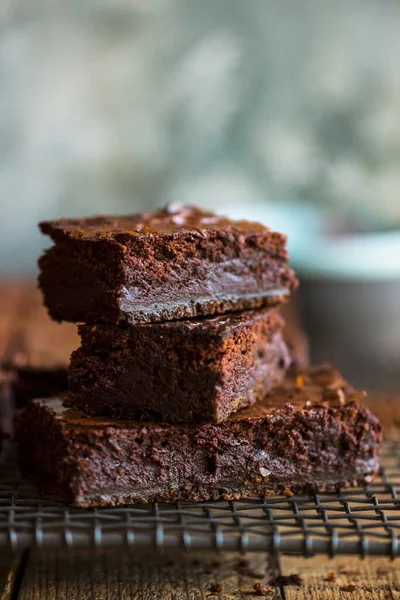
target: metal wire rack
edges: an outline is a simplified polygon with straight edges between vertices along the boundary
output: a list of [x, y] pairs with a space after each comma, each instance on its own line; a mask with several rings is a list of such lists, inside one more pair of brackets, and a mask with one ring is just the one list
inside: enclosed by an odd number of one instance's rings
[[307, 556], [323, 552], [331, 556], [339, 554], [380, 555], [395, 557], [400, 555], [400, 499], [397, 491], [400, 487], [400, 442], [386, 442], [382, 458], [382, 473], [369, 487], [346, 490], [339, 490], [335, 493], [308, 496], [276, 497], [243, 501], [141, 505], [124, 508], [94, 509], [87, 510], [70, 508], [53, 497], [40, 492], [34, 487], [19, 478], [14, 460], [11, 455], [0, 467], [0, 548], [49, 547], [77, 548], [121, 546], [130, 547], [152, 547], [160, 550], [178, 548], [189, 550], [212, 549], [219, 551], [268, 551], [293, 553]]

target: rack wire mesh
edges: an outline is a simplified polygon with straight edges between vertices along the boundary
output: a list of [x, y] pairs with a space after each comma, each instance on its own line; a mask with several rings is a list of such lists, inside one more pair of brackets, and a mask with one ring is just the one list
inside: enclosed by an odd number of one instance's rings
[[400, 443], [392, 441], [385, 444], [382, 459], [382, 470], [378, 478], [367, 487], [343, 490], [328, 494], [315, 494], [310, 496], [274, 497], [241, 501], [139, 505], [129, 507], [85, 510], [68, 507], [53, 497], [42, 493], [19, 477], [14, 458], [10, 455], [0, 467], [0, 548], [49, 547], [83, 548], [120, 546], [131, 547], [152, 547], [160, 550], [183, 548], [187, 550], [214, 549], [218, 551], [266, 551], [294, 553], [307, 556], [324, 552], [333, 557], [338, 554], [379, 555], [395, 557], [400, 555], [399, 533], [400, 529]]

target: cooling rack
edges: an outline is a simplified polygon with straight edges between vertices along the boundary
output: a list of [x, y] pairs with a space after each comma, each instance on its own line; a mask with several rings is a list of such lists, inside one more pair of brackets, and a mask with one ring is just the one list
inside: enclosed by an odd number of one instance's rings
[[399, 536], [400, 524], [400, 442], [387, 442], [384, 446], [381, 475], [366, 488], [339, 490], [334, 493], [225, 502], [186, 503], [143, 505], [119, 508], [85, 510], [68, 507], [53, 497], [42, 493], [19, 477], [15, 462], [15, 452], [9, 452], [0, 467], [0, 548], [51, 547], [82, 548], [122, 547], [152, 547], [161, 551], [176, 548], [189, 550], [213, 549], [220, 551], [266, 551], [291, 553], [308, 556], [323, 553], [333, 556], [340, 554], [379, 555], [395, 557], [400, 554]]

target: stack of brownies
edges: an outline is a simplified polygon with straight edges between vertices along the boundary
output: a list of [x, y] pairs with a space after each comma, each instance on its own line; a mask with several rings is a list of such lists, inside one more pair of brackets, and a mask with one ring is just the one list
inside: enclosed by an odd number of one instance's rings
[[55, 245], [40, 258], [40, 283], [49, 312], [53, 319], [77, 322], [82, 346], [72, 354], [69, 370], [69, 392], [67, 397], [32, 401], [17, 418], [21, 470], [75, 506], [113, 505], [157, 501], [228, 499], [311, 490], [325, 490], [369, 481], [377, 471], [381, 436], [378, 420], [358, 402], [363, 394], [352, 389], [331, 366], [310, 367], [300, 372], [289, 368], [290, 356], [283, 338], [283, 321], [278, 308], [298, 285], [287, 263], [286, 237], [256, 223], [229, 220], [191, 207], [171, 207], [155, 212], [119, 217], [102, 217], [41, 223], [43, 233], [50, 235]]

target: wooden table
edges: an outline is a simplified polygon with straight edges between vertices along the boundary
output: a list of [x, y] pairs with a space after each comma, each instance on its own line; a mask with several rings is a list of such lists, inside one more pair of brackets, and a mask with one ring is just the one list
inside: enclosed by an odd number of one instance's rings
[[152, 556], [142, 552], [130, 553], [110, 552], [96, 555], [91, 552], [81, 552], [74, 554], [48, 552], [42, 553], [27, 552], [14, 556], [2, 555], [0, 567], [0, 599], [5, 600], [145, 600], [248, 600], [259, 598], [298, 600], [305, 598], [322, 599], [342, 599], [352, 600], [357, 598], [386, 599], [400, 598], [400, 561], [393, 562], [385, 558], [369, 558], [362, 560], [355, 557], [339, 557], [332, 561], [320, 556], [308, 559], [296, 557], [281, 556], [279, 560], [260, 554], [243, 557], [233, 555], [179, 554], [164, 556]]

